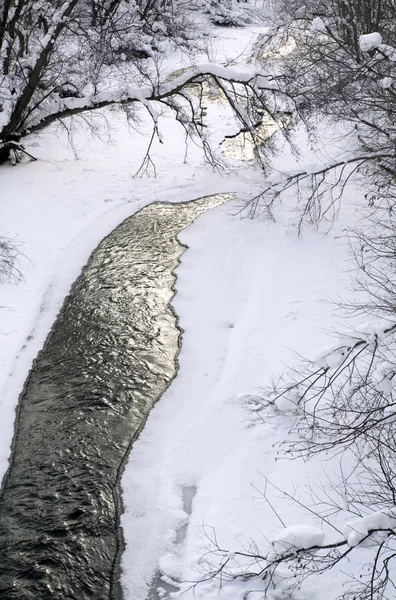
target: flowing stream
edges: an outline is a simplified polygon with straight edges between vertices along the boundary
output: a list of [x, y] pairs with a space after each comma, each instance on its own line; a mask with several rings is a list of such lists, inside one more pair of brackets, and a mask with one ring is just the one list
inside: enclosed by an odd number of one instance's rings
[[175, 269], [185, 248], [177, 239], [177, 234], [205, 211], [230, 200], [231, 195], [221, 194], [181, 204], [154, 203], [127, 219], [102, 241], [72, 287], [40, 353], [34, 363], [19, 400], [10, 463], [0, 495], [0, 599], [5, 600], [110, 600], [123, 598], [119, 583], [119, 563], [123, 545], [120, 516], [122, 509], [119, 486], [122, 470], [132, 445], [142, 428], [150, 410], [176, 375], [181, 331], [170, 302], [174, 294]]

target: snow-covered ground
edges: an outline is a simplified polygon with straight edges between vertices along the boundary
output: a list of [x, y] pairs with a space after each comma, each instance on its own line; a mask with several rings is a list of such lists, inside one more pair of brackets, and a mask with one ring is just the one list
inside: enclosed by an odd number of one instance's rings
[[[160, 122], [163, 144], [155, 142], [152, 153], [158, 174], [135, 178], [145, 154], [151, 130], [151, 121], [145, 110], [141, 108], [136, 130], [130, 129], [124, 116], [108, 110], [94, 121], [100, 130], [100, 137], [93, 136], [90, 131], [77, 126], [72, 133], [72, 146], [67, 132], [61, 127], [52, 127], [27, 139], [26, 148], [38, 158], [38, 162], [27, 162], [17, 168], [6, 165], [0, 166], [0, 197], [1, 235], [14, 239], [22, 254], [18, 265], [24, 278], [18, 285], [3, 280], [0, 316], [0, 389], [4, 388], [0, 405], [1, 414], [0, 473], [4, 473], [9, 450], [16, 399], [33, 358], [41, 347], [67, 292], [91, 253], [104, 236], [122, 221], [145, 205], [155, 201], [180, 202], [218, 192], [238, 192], [240, 197], [250, 198], [260, 180], [260, 172], [245, 168], [215, 172], [205, 162], [201, 148], [191, 144], [186, 152], [184, 133], [171, 116], [162, 118]], [[241, 55], [260, 28], [254, 27], [235, 31], [218, 29], [220, 35], [210, 43], [220, 62]], [[227, 133], [238, 130], [226, 109], [216, 106], [213, 142], [219, 144]], [[170, 72], [186, 64], [187, 57], [182, 54], [164, 59], [164, 68]]]
[[[41, 160], [15, 168], [3, 166], [0, 170], [2, 233], [19, 239], [24, 256], [20, 264], [24, 279], [18, 284], [3, 282], [0, 316], [0, 438], [0, 474], [5, 473], [12, 434], [15, 407], [30, 365], [42, 345], [67, 292], [94, 248], [117, 224], [143, 206], [156, 200], [178, 202], [222, 192], [236, 192], [236, 201], [207, 212], [179, 237], [189, 247], [177, 272], [177, 294], [173, 303], [184, 329], [179, 374], [152, 412], [143, 432], [133, 448], [122, 482], [125, 510], [122, 520], [127, 547], [122, 562], [125, 599], [144, 600], [149, 592], [151, 579], [159, 569], [175, 579], [194, 580], [205, 545], [201, 526], [213, 527], [222, 547], [238, 551], [254, 540], [264, 548], [283, 526], [260, 492], [264, 491], [266, 478], [295, 497], [304, 496], [307, 484], [316, 482], [324, 468], [319, 459], [310, 463], [278, 461], [276, 443], [287, 438], [291, 417], [281, 416], [258, 427], [251, 427], [242, 396], [256, 392], [293, 359], [293, 350], [309, 357], [329, 341], [327, 331], [335, 324], [334, 306], [328, 301], [347, 294], [349, 279], [346, 244], [342, 229], [356, 218], [353, 206], [345, 204], [339, 221], [328, 235], [307, 231], [301, 240], [282, 222], [272, 223], [242, 219], [236, 214], [242, 200], [257, 192], [261, 174], [246, 163], [218, 174], [205, 164], [200, 149], [191, 145], [186, 161], [182, 132], [170, 117], [162, 120], [163, 145], [154, 147], [157, 177], [132, 178], [144, 157], [148, 119], [143, 115], [139, 133], [127, 129], [124, 117], [107, 112], [112, 142], [89, 137], [82, 129], [75, 134], [77, 160], [63, 130], [53, 128], [27, 141], [27, 148]], [[260, 27], [216, 30], [211, 50], [219, 62], [240, 55]], [[313, 516], [272, 490], [271, 495], [286, 526], [296, 523], [318, 525]], [[215, 145], [235, 129], [220, 106], [211, 106]], [[196, 598], [217, 598], [218, 581], [196, 587]], [[311, 598], [329, 598], [321, 581], [311, 581], [306, 589]], [[190, 516], [183, 509], [183, 493], [183, 489], [196, 490]], [[235, 599], [240, 592], [225, 586], [221, 597]], [[287, 155], [280, 159], [288, 169], [292, 159]], [[187, 524], [185, 539], [176, 532]], [[340, 591], [332, 580], [332, 598]], [[193, 598], [193, 590], [182, 597]]]
[[[123, 559], [123, 580], [128, 591], [127, 598], [145, 598], [144, 591], [158, 564], [169, 576], [190, 580], [195, 577], [187, 567], [204, 554], [201, 529], [203, 525], [214, 527], [221, 547], [239, 551], [255, 539], [264, 549], [281, 524], [255, 488], [264, 491], [266, 479], [292, 493], [295, 485], [303, 492], [307, 483], [317, 481], [321, 468], [320, 462], [276, 462], [277, 448], [273, 444], [286, 439], [292, 417], [282, 417], [254, 428], [249, 427], [249, 416], [240, 396], [249, 393], [258, 393], [260, 386], [268, 383], [274, 374], [293, 361], [292, 348], [307, 356], [326, 343], [326, 332], [334, 323], [333, 308], [325, 302], [346, 290], [349, 275], [344, 271], [345, 246], [337, 237], [342, 226], [337, 226], [329, 236], [309, 234], [302, 241], [289, 234], [281, 225], [239, 219], [232, 216], [232, 207], [225, 205], [207, 213], [179, 237], [190, 247], [178, 269], [177, 293], [174, 304], [184, 331], [178, 376], [153, 410], [146, 426], [131, 454], [123, 479], [125, 511], [122, 521], [128, 546]], [[310, 515], [287, 501], [281, 509], [286, 524], [315, 522]], [[183, 511], [183, 488], [197, 487], [190, 518]], [[196, 598], [216, 598], [219, 589], [217, 583], [209, 590], [206, 585], [196, 589]], [[175, 543], [176, 531], [189, 518], [186, 542], [181, 547]], [[225, 597], [234, 598], [235, 590]]]

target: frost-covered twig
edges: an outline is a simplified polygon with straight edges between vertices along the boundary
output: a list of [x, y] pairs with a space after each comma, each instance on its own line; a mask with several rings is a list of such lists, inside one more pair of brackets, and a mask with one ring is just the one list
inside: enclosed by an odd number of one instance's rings
[[[394, 155], [389, 153], [370, 153], [347, 157], [342, 160], [334, 161], [327, 164], [311, 165], [307, 168], [296, 172], [286, 173], [278, 173], [272, 176], [262, 191], [247, 201], [241, 209], [239, 213], [247, 213], [253, 218], [259, 213], [265, 212], [272, 219], [277, 205], [282, 202], [282, 197], [291, 191], [295, 196], [294, 208], [297, 214], [298, 233], [301, 234], [304, 224], [309, 223], [316, 226], [326, 220], [331, 224], [338, 213], [340, 200], [343, 194], [345, 187], [349, 180], [356, 172], [367, 164], [380, 165], [381, 161], [394, 161]], [[307, 187], [307, 194], [303, 194], [300, 187], [303, 182]]]
[[202, 533], [206, 551], [197, 566], [201, 574], [199, 582], [184, 582], [183, 591], [200, 586], [208, 581], [216, 580], [221, 588], [237, 580], [245, 582], [246, 597], [253, 582], [260, 581], [264, 598], [282, 582], [282, 589], [285, 593], [297, 589], [308, 575], [318, 575], [335, 567], [353, 552], [358, 552], [360, 548], [373, 545], [377, 548], [372, 566], [368, 572], [361, 576], [359, 590], [361, 600], [372, 600], [373, 596], [367, 594], [367, 590], [378, 592], [392, 587], [389, 571], [389, 563], [394, 557], [394, 526], [395, 518], [384, 512], [378, 512], [350, 522], [344, 527], [346, 535], [326, 543], [324, 534], [319, 528], [307, 525], [298, 525], [282, 528], [273, 538], [270, 549], [262, 553], [256, 546], [253, 550], [235, 550], [231, 548], [221, 548], [215, 530], [211, 527], [204, 527]]

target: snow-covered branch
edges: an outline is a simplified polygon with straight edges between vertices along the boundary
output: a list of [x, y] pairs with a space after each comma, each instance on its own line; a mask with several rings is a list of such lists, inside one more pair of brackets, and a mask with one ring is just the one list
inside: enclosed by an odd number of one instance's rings
[[[307, 173], [301, 172], [285, 177], [274, 187], [271, 181], [263, 193], [252, 199], [249, 207], [252, 215], [263, 209], [271, 218], [275, 200], [280, 200], [283, 186], [286, 191], [295, 184], [304, 183], [301, 201], [297, 207], [301, 226], [301, 220], [316, 224], [322, 219], [332, 222], [337, 213], [339, 201], [342, 197], [345, 183], [337, 177], [343, 168], [346, 180], [359, 173], [370, 192], [388, 200], [395, 197], [396, 157], [395, 151], [396, 63], [396, 32], [393, 1], [389, 0], [362, 3], [355, 0], [334, 0], [329, 3], [322, 0], [307, 4], [282, 0], [276, 5], [273, 29], [266, 33], [257, 45], [255, 55], [266, 67], [282, 77], [284, 88], [294, 101], [295, 109], [294, 122], [301, 120], [311, 133], [311, 141], [319, 134], [317, 124], [323, 119], [328, 128], [335, 124], [340, 132], [345, 131], [345, 146], [353, 158], [347, 160], [350, 168], [345, 169], [342, 161]], [[331, 180], [331, 171], [338, 171]], [[357, 166], [353, 170], [352, 161]]]
[[208, 79], [224, 84], [224, 92], [237, 118], [241, 120], [250, 111], [237, 96], [235, 89], [245, 90], [244, 101], [249, 102], [249, 96], [256, 99], [265, 92], [279, 93], [276, 79], [263, 75], [262, 70], [248, 67], [238, 70], [209, 63], [192, 67], [172, 81], [162, 82], [163, 74], [153, 48], [148, 43], [147, 31], [153, 28], [152, 46], [167, 34], [167, 18], [178, 39], [177, 24], [187, 23], [180, 4], [181, 17], [179, 22], [179, 4], [164, 2], [129, 3], [121, 1], [97, 3], [88, 3], [83, 0], [57, 0], [50, 2], [8, 0], [2, 6], [0, 21], [0, 142], [18, 142], [21, 136], [44, 127], [57, 120], [80, 115], [114, 105], [122, 107], [138, 103], [143, 104], [151, 115], [157, 132], [158, 111], [154, 105], [159, 102], [173, 109], [180, 123], [192, 123], [192, 129], [199, 133], [199, 102], [188, 101], [186, 87], [202, 85]]
[[295, 370], [291, 370], [287, 379], [283, 377], [274, 387], [266, 391], [265, 400], [261, 403], [256, 400], [252, 409], [258, 417], [264, 414], [269, 416], [271, 408], [278, 414], [294, 414], [298, 416], [295, 428], [296, 437], [287, 443], [289, 455], [308, 455], [325, 451], [341, 449], [363, 443], [378, 444], [388, 448], [390, 443], [391, 428], [395, 418], [396, 406], [394, 395], [395, 373], [393, 343], [395, 339], [396, 325], [394, 321], [380, 320], [363, 323], [349, 338], [342, 338], [334, 344], [323, 349], [313, 360], [303, 361]]
[[[295, 190], [294, 197], [296, 201], [295, 209], [297, 214], [298, 231], [300, 235], [305, 223], [317, 226], [323, 221], [327, 221], [331, 224], [338, 213], [339, 205], [345, 186], [353, 175], [364, 166], [373, 164], [378, 170], [385, 169], [388, 163], [393, 164], [394, 156], [391, 152], [375, 152], [361, 153], [324, 164], [320, 163], [307, 165], [300, 170], [289, 172], [276, 172], [270, 176], [264, 189], [245, 204], [241, 211], [247, 211], [253, 217], [259, 212], [265, 212], [272, 218], [277, 205], [281, 202], [283, 195]], [[306, 192], [304, 196], [302, 192], [304, 188]]]
[[[273, 537], [270, 548], [263, 552], [256, 546], [250, 550], [225, 549], [220, 546], [215, 531], [209, 527], [203, 527], [203, 539], [206, 549], [205, 557], [201, 557], [198, 568], [201, 572], [201, 579], [193, 587], [197, 587], [208, 581], [217, 581], [220, 588], [237, 580], [245, 582], [245, 599], [254, 591], [261, 591], [265, 597], [272, 591], [281, 589], [285, 596], [292, 593], [299, 588], [308, 575], [319, 575], [332, 568], [348, 557], [353, 552], [359, 552], [361, 548], [369, 548], [373, 550], [374, 558], [371, 568], [360, 575], [359, 587], [356, 591], [360, 600], [373, 600], [373, 594], [393, 587], [389, 572], [385, 566], [395, 559], [395, 533], [396, 521], [392, 509], [369, 514], [347, 522], [342, 535], [336, 539], [327, 541], [323, 530], [313, 525], [293, 525], [279, 530]], [[188, 589], [187, 582], [182, 588]]]
[[[122, 105], [134, 103], [141, 103], [147, 107], [152, 102], [162, 102], [168, 98], [180, 95], [183, 90], [190, 85], [197, 83], [201, 83], [206, 79], [212, 78], [216, 80], [231, 82], [253, 91], [279, 91], [279, 86], [273, 78], [265, 76], [255, 70], [247, 71], [239, 71], [213, 64], [204, 64], [192, 68], [171, 82], [156, 85], [141, 87], [124, 87], [80, 98], [61, 98], [51, 102], [47, 108], [40, 108], [31, 115], [24, 126], [23, 133], [34, 131], [43, 128], [55, 120], [72, 116], [87, 112], [104, 108], [111, 105]], [[243, 107], [237, 106], [233, 93], [224, 86], [223, 91], [230, 100], [239, 117]], [[150, 108], [151, 114], [155, 114], [152, 108]]]

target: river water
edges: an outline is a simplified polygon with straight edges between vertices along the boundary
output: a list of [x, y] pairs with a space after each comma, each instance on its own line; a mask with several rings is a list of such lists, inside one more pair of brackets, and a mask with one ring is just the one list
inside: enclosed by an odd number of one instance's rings
[[173, 272], [186, 248], [177, 241], [177, 234], [205, 211], [230, 200], [230, 195], [223, 194], [203, 198], [184, 204], [152, 204], [126, 220], [101, 242], [72, 288], [39, 355], [34, 363], [19, 401], [10, 465], [0, 495], [0, 598], [18, 600], [113, 600], [123, 598], [119, 583], [119, 563], [123, 545], [120, 517], [122, 509], [119, 485], [122, 471], [132, 445], [142, 428], [150, 410], [176, 375], [180, 338], [177, 318], [170, 304], [174, 291], [175, 276]]

